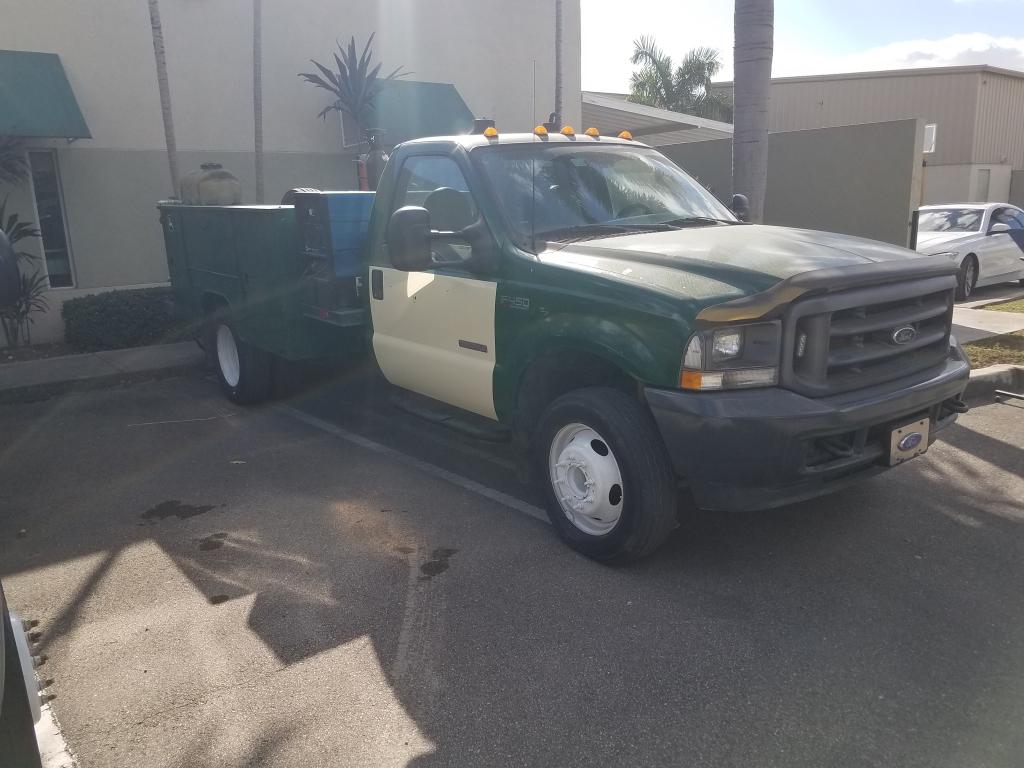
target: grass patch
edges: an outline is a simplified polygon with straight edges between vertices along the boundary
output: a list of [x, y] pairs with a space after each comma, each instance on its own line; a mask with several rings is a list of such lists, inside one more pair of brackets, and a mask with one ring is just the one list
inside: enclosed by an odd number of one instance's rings
[[983, 309], [988, 310], [1011, 312], [1024, 313], [1024, 298], [1012, 301], [989, 305], [984, 306]]
[[1017, 331], [1012, 333], [1000, 335], [969, 343], [963, 345], [973, 368], [981, 368], [992, 365], [1005, 364], [1024, 365], [1024, 331]]

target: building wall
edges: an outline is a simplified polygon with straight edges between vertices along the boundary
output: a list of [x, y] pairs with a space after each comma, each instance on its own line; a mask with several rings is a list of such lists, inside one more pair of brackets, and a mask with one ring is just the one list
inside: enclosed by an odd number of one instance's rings
[[[765, 223], [838, 232], [904, 245], [908, 243], [910, 212], [917, 206], [920, 192], [921, 145], [924, 123], [916, 119], [769, 134], [767, 187]], [[658, 148], [698, 179], [725, 203], [731, 200], [731, 140], [718, 140]]]
[[868, 76], [834, 76], [817, 79], [785, 78], [773, 81], [771, 92], [769, 130], [779, 132], [915, 118], [937, 125], [936, 152], [929, 156], [929, 163], [937, 165], [973, 162], [975, 158], [975, 116], [978, 106], [981, 74], [973, 72], [890, 76], [875, 72]]
[[[263, 4], [263, 113], [266, 202], [275, 202], [291, 187], [351, 188], [355, 183], [351, 152], [342, 150], [340, 122], [334, 114], [324, 121], [315, 118], [329, 95], [302, 82], [296, 73], [315, 69], [310, 60], [330, 61], [336, 40], [354, 36], [361, 46], [375, 31], [374, 50], [387, 72], [401, 64], [416, 80], [454, 83], [474, 115], [494, 117], [503, 131], [529, 130], [554, 108], [554, 10], [548, 0], [526, 0], [513, 4], [497, 0], [291, 0]], [[97, 3], [37, 0], [6, 16], [0, 28], [0, 48], [58, 53], [93, 137], [73, 142], [41, 140], [32, 145], [57, 149], [76, 279], [75, 289], [51, 290], [52, 316], [64, 297], [110, 288], [163, 283], [168, 278], [155, 202], [171, 195], [147, 3], [136, 0], [106, 0]], [[254, 202], [254, 186], [251, 0], [219, 0], [215, 2], [162, 2], [161, 10], [181, 174], [215, 159], [241, 178], [245, 202]], [[579, 125], [581, 114], [579, 1], [564, 2], [563, 83], [565, 121]], [[42, 339], [62, 332], [53, 316], [37, 321]], [[28, 207], [16, 209], [27, 218], [33, 210], [28, 196]]]
[[979, 96], [972, 159], [974, 163], [997, 164], [1007, 164], [1018, 169], [1024, 168], [1024, 78], [1008, 76], [984, 71], [980, 76]]
[[1014, 170], [1011, 174], [1010, 195], [1009, 193], [1008, 202], [1019, 207], [1024, 207], [1024, 170]]

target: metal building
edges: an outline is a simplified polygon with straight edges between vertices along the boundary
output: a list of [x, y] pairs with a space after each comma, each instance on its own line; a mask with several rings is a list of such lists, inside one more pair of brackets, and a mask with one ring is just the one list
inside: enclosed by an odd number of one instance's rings
[[[769, 131], [780, 132], [921, 117], [930, 128], [926, 130], [923, 199], [926, 203], [965, 201], [1007, 201], [1024, 204], [1024, 72], [980, 65], [777, 78], [772, 79]], [[732, 83], [721, 83], [718, 87], [731, 92]]]

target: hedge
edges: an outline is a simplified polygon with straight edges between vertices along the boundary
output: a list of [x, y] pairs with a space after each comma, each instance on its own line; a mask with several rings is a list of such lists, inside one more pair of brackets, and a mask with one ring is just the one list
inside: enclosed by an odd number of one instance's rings
[[66, 300], [61, 306], [65, 327], [65, 339], [68, 344], [83, 351], [91, 351], [122, 348], [183, 340], [187, 336], [185, 327], [175, 316], [173, 297], [170, 288], [149, 288], [113, 291]]

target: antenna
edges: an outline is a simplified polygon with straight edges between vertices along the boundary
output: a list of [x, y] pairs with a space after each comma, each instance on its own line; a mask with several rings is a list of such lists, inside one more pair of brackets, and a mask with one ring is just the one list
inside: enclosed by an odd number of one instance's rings
[[[535, 233], [536, 207], [536, 153], [531, 153], [531, 210], [530, 215], [531, 237], [531, 249], [536, 255], [537, 251]], [[533, 59], [533, 114], [534, 124], [536, 124], [536, 59]], [[533, 142], [538, 140], [534, 133]]]

